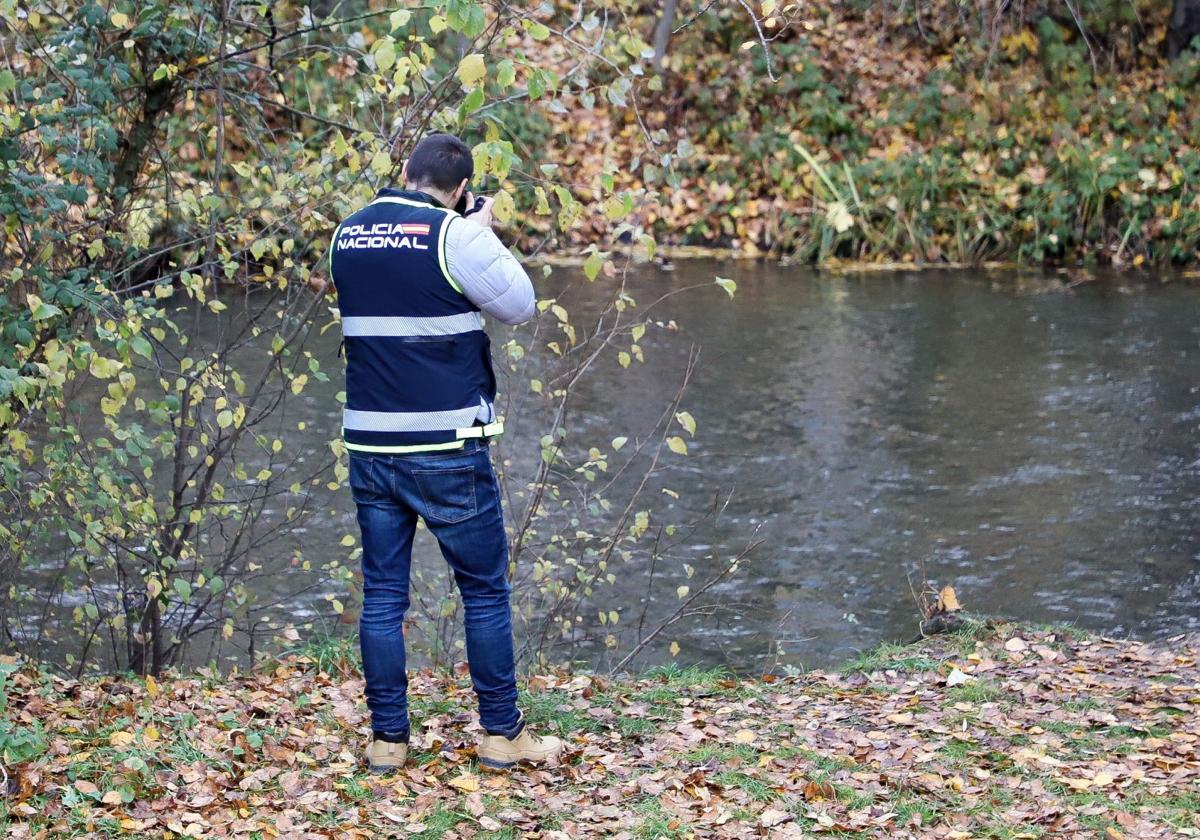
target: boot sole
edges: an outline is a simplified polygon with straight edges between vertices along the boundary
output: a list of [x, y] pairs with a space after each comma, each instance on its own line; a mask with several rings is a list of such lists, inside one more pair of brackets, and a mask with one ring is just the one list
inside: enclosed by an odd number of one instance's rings
[[403, 769], [403, 765], [380, 765], [368, 763], [367, 768], [368, 772], [374, 775], [382, 775]]
[[507, 771], [518, 765], [520, 761], [504, 761], [489, 758], [479, 757], [480, 765], [485, 769], [496, 772], [502, 772]]

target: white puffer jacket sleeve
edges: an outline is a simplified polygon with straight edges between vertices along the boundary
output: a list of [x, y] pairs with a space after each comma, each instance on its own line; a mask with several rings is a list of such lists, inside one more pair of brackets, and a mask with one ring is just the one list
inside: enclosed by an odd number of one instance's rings
[[460, 217], [447, 221], [445, 245], [447, 268], [465, 296], [486, 314], [510, 325], [523, 324], [534, 316], [536, 300], [531, 280], [515, 257], [500, 241], [492, 230]]

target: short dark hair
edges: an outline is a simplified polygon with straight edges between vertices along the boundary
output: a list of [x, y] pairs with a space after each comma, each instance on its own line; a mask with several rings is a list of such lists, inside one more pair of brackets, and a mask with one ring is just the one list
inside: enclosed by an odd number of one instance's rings
[[406, 179], [415, 186], [431, 186], [443, 191], [454, 190], [463, 180], [472, 177], [474, 167], [471, 151], [458, 137], [447, 133], [437, 132], [424, 137], [418, 144], [406, 162]]

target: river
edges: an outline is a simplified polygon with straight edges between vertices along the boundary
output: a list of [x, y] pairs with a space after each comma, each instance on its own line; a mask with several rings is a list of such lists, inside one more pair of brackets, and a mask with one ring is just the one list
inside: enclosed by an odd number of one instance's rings
[[[687, 458], [675, 457], [664, 481], [682, 494], [667, 506], [698, 514], [717, 493], [733, 493], [726, 513], [687, 548], [698, 579], [739, 551], [754, 532], [762, 541], [743, 571], [716, 590], [718, 610], [679, 624], [642, 662], [670, 660], [666, 639], [679, 641], [678, 661], [747, 670], [836, 664], [882, 641], [913, 636], [917, 617], [909, 581], [953, 585], [968, 610], [1038, 622], [1070, 622], [1088, 630], [1150, 638], [1200, 629], [1200, 286], [1113, 275], [1067, 289], [1059, 279], [964, 271], [837, 275], [756, 263], [692, 261], [667, 271], [643, 267], [633, 284], [639, 299], [725, 275], [739, 284], [732, 301], [715, 284], [663, 302], [656, 318], [677, 323], [679, 330], [650, 330], [643, 341], [645, 365], [601, 364], [584, 382], [571, 425], [575, 437], [604, 441], [646, 428], [662, 409], [664, 392], [674, 388], [693, 346], [701, 359], [682, 403], [699, 421]], [[543, 430], [519, 417], [529, 397], [518, 396], [504, 451], [529, 458]], [[345, 529], [354, 527], [347, 493], [329, 498]], [[645, 595], [643, 578], [632, 576], [620, 602], [633, 605]], [[324, 393], [312, 392], [313, 409], [343, 386], [335, 376]], [[337, 331], [328, 332], [320, 349], [333, 365]], [[421, 541], [422, 562], [439, 563], [434, 546]], [[582, 294], [600, 289], [577, 281], [570, 287]]]
[[[673, 551], [650, 599], [652, 614], [665, 615], [677, 606], [676, 585], [699, 583], [755, 539], [761, 541], [738, 573], [709, 593], [712, 608], [678, 623], [647, 648], [637, 667], [672, 660], [743, 672], [836, 665], [881, 642], [913, 637], [918, 616], [910, 586], [950, 584], [969, 611], [1036, 622], [1064, 622], [1113, 635], [1155, 638], [1200, 629], [1200, 285], [1115, 274], [1069, 287], [1057, 277], [964, 271], [835, 274], [747, 261], [687, 261], [668, 271], [650, 265], [634, 269], [629, 285], [640, 302], [698, 283], [702, 286], [662, 301], [641, 343], [647, 361], [621, 368], [614, 347], [583, 378], [568, 424], [573, 444], [606, 446], [613, 437], [644, 435], [662, 411], [695, 349], [700, 359], [681, 404], [698, 422], [686, 457], [666, 453], [649, 502], [655, 523], [694, 520], [719, 496], [730, 497], [722, 517], [704, 523]], [[319, 517], [257, 561], [280, 572], [255, 578], [267, 602], [296, 587], [295, 546], [315, 563], [349, 553], [339, 540], [356, 531], [349, 491], [319, 490]], [[339, 426], [341, 380], [337, 327], [313, 337], [308, 346], [332, 375], [287, 404], [288, 451], [325, 453]], [[499, 449], [514, 475], [530, 475], [537, 461], [548, 401], [530, 391], [527, 377], [510, 381], [509, 431]], [[614, 281], [585, 282], [579, 270], [559, 268], [538, 292], [560, 296], [579, 322]], [[623, 634], [647, 599], [645, 557], [634, 552], [603, 602], [621, 608]], [[345, 597], [345, 584], [319, 583], [316, 588], [283, 608], [287, 621], [342, 630], [326, 596]], [[417, 569], [441, 572], [436, 547], [424, 532], [417, 540]], [[520, 328], [527, 344], [544, 349], [554, 317], [545, 312], [540, 326]], [[613, 661], [599, 645], [583, 649], [584, 663], [602, 667]], [[712, 282], [717, 275], [737, 280], [733, 299]], [[498, 349], [510, 333], [490, 327]], [[682, 578], [683, 562], [695, 568], [693, 579]]]

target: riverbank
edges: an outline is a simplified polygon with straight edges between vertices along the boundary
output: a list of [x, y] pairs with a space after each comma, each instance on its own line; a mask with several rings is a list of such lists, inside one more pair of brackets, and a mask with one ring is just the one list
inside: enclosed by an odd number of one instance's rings
[[979, 633], [948, 636], [906, 647], [884, 646], [840, 671], [746, 680], [698, 670], [661, 670], [621, 680], [564, 674], [533, 677], [524, 688], [523, 705], [538, 728], [563, 733], [569, 745], [561, 767], [497, 775], [481, 773], [469, 750], [476, 734], [469, 680], [464, 674], [413, 674], [414, 754], [406, 771], [382, 779], [361, 772], [359, 757], [367, 729], [361, 681], [345, 648], [315, 650], [247, 675], [70, 681], [7, 665], [0, 738], [7, 775], [8, 836], [325, 837], [651, 838], [848, 836], [905, 838], [1200, 837], [1200, 640], [1178, 638], [1161, 647], [1055, 630], [1002, 626]]
[[[571, 253], [594, 244], [608, 248], [618, 221], [642, 224], [663, 244], [723, 247], [751, 255], [770, 254], [821, 265], [842, 261], [928, 264], [1001, 261], [1035, 265], [1188, 265], [1200, 258], [1200, 152], [1193, 141], [1200, 127], [1200, 99], [1187, 95], [1200, 73], [1200, 59], [1166, 60], [1167, 9], [1133, 4], [1086, 7], [1075, 19], [1062, 4], [1030, 2], [975, 16], [967, 4], [939, 2], [899, 7], [823, 0], [778, 11], [767, 22], [769, 58], [744, 5], [730, 4], [679, 22], [661, 74], [628, 101], [563, 89], [556, 108], [505, 111], [505, 133], [520, 154], [555, 174], [544, 184], [512, 182], [525, 245]], [[587, 209], [569, 230], [555, 234], [550, 209], [535, 191], [565, 184]], [[540, 66], [568, 74], [574, 61], [548, 42], [526, 37], [520, 46]], [[628, 215], [609, 216], [602, 206], [606, 181], [632, 201]], [[652, 31], [655, 19], [643, 15], [634, 29]]]

